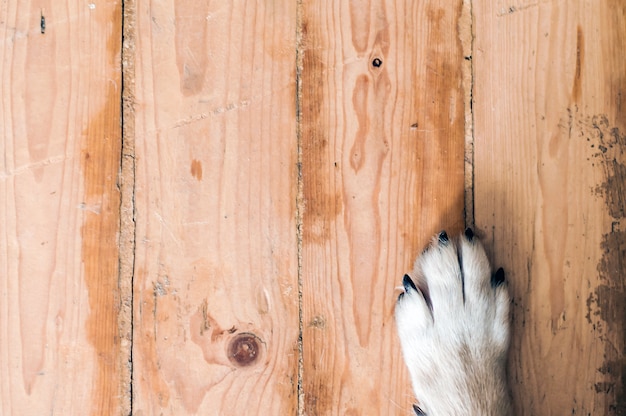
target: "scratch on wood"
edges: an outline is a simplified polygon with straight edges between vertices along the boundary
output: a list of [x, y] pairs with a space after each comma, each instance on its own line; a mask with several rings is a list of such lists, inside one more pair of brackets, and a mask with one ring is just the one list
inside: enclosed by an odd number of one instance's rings
[[32, 163], [27, 164], [14, 169], [6, 170], [4, 172], [0, 172], [0, 180], [9, 178], [35, 169], [39, 169], [46, 166], [63, 162], [67, 160], [72, 160], [64, 155], [54, 157]]
[[100, 204], [87, 204], [83, 202], [78, 205], [77, 208], [82, 210], [91, 212], [98, 215], [100, 214], [102, 209], [102, 205]]
[[523, 11], [530, 8], [538, 7], [540, 3], [536, 2], [532, 2], [534, 3], [523, 4], [511, 5], [510, 6], [501, 8], [499, 12], [495, 15], [498, 17], [507, 16], [505, 15], [510, 15], [517, 12]]
[[171, 237], [174, 242], [180, 247], [182, 247], [182, 244], [180, 240], [165, 220], [158, 212], [154, 211], [154, 215], [158, 218], [163, 227], [168, 233]]

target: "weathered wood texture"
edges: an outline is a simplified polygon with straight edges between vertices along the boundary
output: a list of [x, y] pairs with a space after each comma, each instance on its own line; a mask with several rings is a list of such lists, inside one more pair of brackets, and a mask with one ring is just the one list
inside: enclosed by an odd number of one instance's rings
[[474, 161], [475, 222], [486, 238], [496, 263], [505, 266], [514, 298], [514, 333], [509, 371], [517, 415], [626, 415], [625, 369], [626, 241], [625, 227], [626, 153], [626, 4], [622, 1], [511, 2], [475, 0], [474, 83], [475, 148]]
[[34, 2], [3, 2], [0, 6], [0, 146], [0, 279], [0, 415], [118, 414], [127, 395], [121, 389], [124, 355], [118, 332], [118, 259], [119, 195], [116, 185], [120, 154], [120, 102], [121, 74], [119, 57], [121, 37], [121, 4], [117, 2]]
[[[299, 296], [296, 229], [297, 167], [296, 114], [296, 4], [292, 1], [252, 2], [170, 1], [137, 4], [137, 33], [135, 79], [136, 252], [134, 293], [133, 412], [138, 415], [256, 415], [294, 415], [297, 410], [299, 316], [298, 311]], [[239, 340], [243, 340], [235, 358], [229, 348]]]
[[301, 132], [303, 197], [302, 203], [303, 371], [303, 415], [406, 415], [414, 402], [398, 344], [392, 313], [397, 294], [394, 289], [430, 236], [444, 227], [455, 233], [463, 227], [463, 181], [464, 99], [461, 74], [462, 50], [458, 34], [461, 2], [400, 2], [380, 1], [348, 2], [316, 1], [301, 4]]
[[[133, 330], [133, 415], [206, 415], [407, 415], [413, 399], [393, 323], [394, 288], [430, 235], [443, 227], [454, 233], [463, 227], [463, 170], [466, 162], [466, 221], [477, 226], [495, 263], [506, 268], [514, 301], [514, 333], [509, 371], [517, 415], [626, 414], [625, 370], [626, 180], [626, 7], [621, 0], [508, 3], [484, 0], [471, 1], [472, 19], [462, 19], [462, 1], [265, 2], [126, 1], [124, 147], [120, 133], [121, 2], [1, 2], [0, 3], [0, 223], [0, 414], [129, 414], [130, 405], [129, 341]], [[473, 133], [464, 159], [463, 130]], [[471, 56], [464, 57], [463, 37], [471, 43]], [[472, 87], [473, 107], [463, 105]], [[463, 79], [462, 67], [473, 66]]]

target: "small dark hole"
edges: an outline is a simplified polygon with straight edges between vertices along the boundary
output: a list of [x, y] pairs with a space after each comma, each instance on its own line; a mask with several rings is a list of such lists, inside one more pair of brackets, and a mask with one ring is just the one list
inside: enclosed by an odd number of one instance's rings
[[372, 64], [373, 66], [378, 68], [379, 67], [382, 65], [382, 60], [378, 59], [380, 58], [375, 58], [372, 62]]

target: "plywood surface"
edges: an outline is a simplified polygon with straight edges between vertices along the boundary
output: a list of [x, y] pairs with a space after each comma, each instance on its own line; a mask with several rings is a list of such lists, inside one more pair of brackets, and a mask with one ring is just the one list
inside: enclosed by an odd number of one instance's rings
[[0, 415], [118, 414], [128, 396], [121, 388], [122, 363], [127, 361], [118, 332], [118, 304], [120, 295], [117, 272], [117, 236], [119, 224], [119, 194], [116, 188], [121, 138], [119, 100], [121, 81], [119, 58], [121, 31], [121, 4], [114, 2], [96, 4], [40, 1], [27, 3], [3, 2], [0, 6], [0, 213], [0, 383]]
[[626, 241], [624, 232], [626, 124], [624, 105], [626, 62], [626, 11], [623, 1], [521, 2], [475, 1], [474, 6], [474, 109], [475, 127], [474, 182], [476, 227], [486, 236], [494, 258], [507, 271], [514, 301], [513, 313], [514, 331], [509, 370], [516, 410], [519, 415], [560, 415], [567, 414], [626, 415], [624, 376], [625, 333], [624, 288]]

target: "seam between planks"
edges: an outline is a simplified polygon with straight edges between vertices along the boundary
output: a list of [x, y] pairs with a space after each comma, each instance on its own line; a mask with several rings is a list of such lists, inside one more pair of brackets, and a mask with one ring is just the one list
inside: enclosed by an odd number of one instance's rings
[[301, 104], [302, 96], [302, 70], [303, 66], [302, 33], [302, 0], [297, 0], [296, 11], [296, 76], [295, 103], [296, 129], [297, 175], [296, 214], [297, 252], [297, 274], [298, 296], [298, 348], [297, 389], [297, 416], [304, 416], [304, 405], [303, 372], [304, 367], [303, 358], [303, 288], [302, 265], [303, 225], [304, 194], [302, 168], [302, 135], [301, 116], [302, 108]]
[[461, 16], [458, 30], [464, 58], [462, 66], [462, 75], [464, 95], [465, 110], [464, 171], [464, 217], [466, 227], [475, 228], [474, 207], [474, 117], [473, 101], [474, 81], [474, 41], [475, 37], [474, 28], [473, 0], [463, 0]]
[[118, 319], [121, 344], [122, 378], [121, 382], [120, 409], [122, 415], [133, 415], [133, 336], [134, 278], [136, 238], [135, 207], [135, 174], [136, 170], [135, 159], [135, 127], [134, 108], [135, 86], [135, 65], [136, 7], [135, 0], [123, 0], [122, 5], [122, 40], [121, 61], [122, 79], [121, 112], [122, 145], [121, 150], [121, 169], [118, 180], [118, 186], [121, 194], [120, 203], [119, 269], [120, 308]]

